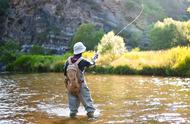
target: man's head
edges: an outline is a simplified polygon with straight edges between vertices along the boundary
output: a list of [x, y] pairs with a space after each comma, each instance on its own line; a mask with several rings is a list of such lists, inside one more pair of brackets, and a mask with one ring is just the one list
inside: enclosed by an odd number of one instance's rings
[[86, 51], [86, 47], [84, 46], [82, 42], [79, 42], [75, 43], [73, 48], [74, 54], [75, 55], [80, 54]]

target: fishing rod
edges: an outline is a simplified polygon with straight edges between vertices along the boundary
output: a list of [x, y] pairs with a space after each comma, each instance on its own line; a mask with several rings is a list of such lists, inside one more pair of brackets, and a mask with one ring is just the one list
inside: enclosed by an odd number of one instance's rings
[[[121, 33], [131, 25], [139, 19], [139, 18], [142, 14], [144, 10], [144, 1], [142, 0], [141, 7], [141, 9], [138, 15], [128, 24], [121, 29], [115, 36], [117, 36]], [[97, 51], [94, 56], [93, 59], [93, 61], [96, 61], [97, 57], [98, 59], [99, 51]], [[109, 38], [109, 40], [110, 40], [110, 39]]]

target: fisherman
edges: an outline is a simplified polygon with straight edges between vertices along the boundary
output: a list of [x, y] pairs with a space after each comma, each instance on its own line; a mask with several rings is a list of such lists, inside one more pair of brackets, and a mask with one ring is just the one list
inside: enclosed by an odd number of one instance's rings
[[[95, 65], [96, 59], [98, 58], [98, 54], [95, 54], [94, 59], [93, 57], [92, 62], [87, 61], [86, 59], [82, 58], [82, 53], [86, 51], [86, 47], [84, 46], [82, 42], [78, 42], [76, 43], [75, 43], [73, 48], [74, 54], [74, 56], [69, 57], [65, 64], [64, 69], [64, 71], [66, 86], [68, 90], [68, 100], [70, 112], [70, 117], [72, 118], [76, 117], [76, 115], [78, 111], [78, 107], [80, 106], [80, 102], [82, 103], [85, 108], [86, 112], [87, 110], [87, 115], [89, 119], [94, 118], [94, 114], [95, 108], [94, 108], [92, 99], [90, 93], [89, 89], [87, 86], [86, 81], [84, 75], [85, 68], [91, 66]], [[78, 93], [74, 94], [71, 92], [69, 92], [69, 80], [70, 82], [68, 75], [68, 69], [70, 65], [71, 65], [73, 64], [77, 65], [79, 72], [78, 81], [79, 79], [79, 90], [76, 91], [80, 91]], [[75, 78], [74, 80], [76, 80]]]

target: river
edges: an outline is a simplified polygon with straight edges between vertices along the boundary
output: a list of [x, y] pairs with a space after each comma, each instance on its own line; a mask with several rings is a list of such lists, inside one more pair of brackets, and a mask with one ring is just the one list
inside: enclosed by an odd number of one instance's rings
[[97, 120], [88, 120], [83, 106], [79, 106], [79, 111], [77, 119], [69, 119], [69, 111], [67, 103], [67, 92], [64, 83], [64, 77], [62, 73], [41, 73], [39, 74], [6, 74], [0, 76], [0, 124], [68, 124], [100, 124], [107, 123], [105, 124], [126, 123], [174, 123], [178, 124], [183, 123], [190, 123], [190, 78], [163, 77], [147, 76], [130, 76], [108, 75], [96, 75], [88, 74], [86, 77], [96, 109], [95, 115], [98, 116]]

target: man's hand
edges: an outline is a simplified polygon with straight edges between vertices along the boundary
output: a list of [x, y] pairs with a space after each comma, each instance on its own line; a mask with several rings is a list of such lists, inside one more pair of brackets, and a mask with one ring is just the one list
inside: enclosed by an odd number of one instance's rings
[[100, 54], [96, 53], [93, 58], [93, 61], [96, 62], [97, 58], [98, 60], [99, 55]]

